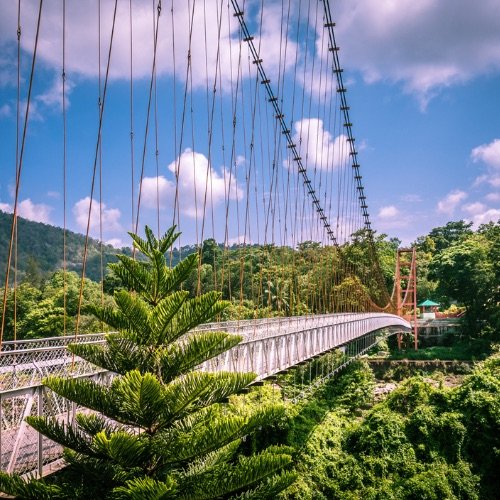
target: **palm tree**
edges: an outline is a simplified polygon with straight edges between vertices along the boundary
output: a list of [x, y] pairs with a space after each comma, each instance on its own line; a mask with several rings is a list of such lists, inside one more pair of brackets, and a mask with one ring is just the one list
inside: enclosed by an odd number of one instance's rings
[[[29, 417], [28, 421], [38, 431], [66, 447], [68, 462], [86, 471], [82, 478], [84, 495], [92, 485], [84, 483], [100, 478], [102, 497], [141, 499], [172, 498], [195, 499], [228, 498], [266, 498], [274, 496], [294, 480], [294, 473], [277, 472], [290, 463], [291, 457], [284, 448], [270, 447], [256, 454], [244, 456], [238, 454], [241, 438], [269, 424], [282, 414], [282, 409], [274, 405], [252, 410], [243, 415], [232, 411], [226, 399], [249, 385], [256, 378], [252, 373], [204, 372], [196, 369], [200, 364], [238, 344], [242, 337], [222, 332], [191, 332], [196, 326], [219, 315], [227, 305], [217, 292], [210, 292], [191, 299], [181, 285], [198, 264], [198, 254], [192, 254], [170, 270], [165, 256], [179, 235], [173, 227], [159, 240], [146, 225], [146, 240], [131, 234], [135, 248], [146, 257], [138, 260], [120, 254], [118, 263], [111, 265], [113, 273], [122, 280], [125, 288], [115, 293], [115, 306], [91, 308], [96, 317], [117, 331], [107, 335], [105, 344], [73, 344], [69, 346], [71, 352], [115, 374], [111, 384], [105, 385], [91, 379], [49, 377], [43, 382], [54, 392], [90, 410], [78, 414], [73, 426], [45, 417]], [[26, 498], [43, 498], [41, 493], [47, 488], [46, 498], [68, 497], [64, 490], [38, 481], [27, 483], [3, 474], [0, 478], [0, 485], [6, 492]]]

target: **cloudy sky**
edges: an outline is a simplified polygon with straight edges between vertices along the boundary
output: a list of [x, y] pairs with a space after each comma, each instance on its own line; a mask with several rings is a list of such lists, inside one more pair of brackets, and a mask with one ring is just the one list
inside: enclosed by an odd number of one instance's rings
[[[277, 137], [262, 85], [254, 88], [255, 70], [228, 1], [163, 1], [159, 22], [152, 2], [133, 0], [131, 21], [128, 1], [118, 0], [106, 95], [104, 89], [114, 12], [113, 0], [90, 0], [67, 2], [65, 28], [66, 181], [64, 185], [62, 72], [63, 50], [63, 0], [44, 0], [18, 196], [18, 214], [33, 220], [62, 226], [65, 185], [67, 227], [82, 233], [89, 222], [91, 234], [98, 237], [101, 219], [104, 240], [119, 245], [127, 242], [126, 230], [130, 230], [141, 197], [140, 224], [168, 226], [175, 217], [185, 235], [185, 243], [212, 236], [221, 241], [274, 241], [276, 219], [284, 226], [277, 233], [305, 232], [314, 213], [306, 210], [296, 223], [304, 186], [289, 176], [293, 173], [285, 146]], [[460, 0], [330, 0], [349, 106], [373, 228], [409, 242], [446, 221], [464, 219], [480, 224], [500, 218], [500, 2]], [[337, 99], [319, 2], [306, 9], [300, 1], [245, 1], [245, 17], [264, 66], [288, 116], [293, 115], [290, 128], [328, 215], [340, 219], [348, 212], [335, 211], [332, 188], [347, 154], [345, 136], [330, 105]], [[17, 99], [18, 1], [0, 0], [0, 210], [12, 211], [15, 192], [16, 146], [20, 154], [39, 4], [36, 0], [20, 1], [20, 95]], [[96, 156], [100, 99], [104, 104], [101, 147]], [[156, 28], [156, 76], [151, 85]], [[94, 164], [97, 168], [93, 193], [91, 189]], [[15, 129], [19, 109], [19, 134]], [[147, 122], [150, 88], [151, 106]], [[313, 232], [302, 237], [315, 239]]]

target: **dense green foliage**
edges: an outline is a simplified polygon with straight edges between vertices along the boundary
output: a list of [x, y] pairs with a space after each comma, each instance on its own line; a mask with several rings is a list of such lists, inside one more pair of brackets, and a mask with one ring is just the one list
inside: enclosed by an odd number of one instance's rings
[[[17, 264], [18, 281], [27, 281], [35, 285], [39, 285], [41, 280], [63, 267], [63, 243], [64, 233], [63, 229], [46, 224], [31, 221], [18, 217], [17, 222], [17, 261], [12, 256], [11, 265], [11, 283], [14, 277], [14, 265]], [[97, 240], [89, 238], [88, 255], [86, 270], [86, 276], [95, 281], [101, 281], [101, 253], [104, 272], [108, 263], [116, 261], [116, 249], [109, 245], [101, 245]], [[66, 234], [66, 256], [67, 270], [81, 273], [85, 240], [84, 236], [68, 230]], [[7, 264], [12, 222], [12, 215], [0, 211], [0, 269], [5, 272]], [[122, 248], [121, 253], [130, 254], [130, 248]]]
[[500, 356], [496, 355], [476, 367], [472, 374], [466, 377], [462, 385], [454, 389], [438, 389], [418, 376], [408, 379], [381, 403], [353, 419], [353, 410], [371, 401], [373, 378], [367, 365], [356, 363], [324, 388], [315, 399], [302, 406], [290, 425], [286, 439], [292, 444], [299, 446], [300, 452], [296, 459], [300, 479], [281, 496], [286, 499], [423, 499], [496, 499], [500, 482], [498, 477], [500, 440]]
[[[358, 311], [371, 310], [373, 300], [383, 305], [388, 300], [386, 285], [391, 287], [397, 241], [387, 241], [384, 234], [375, 238], [375, 245], [381, 260], [380, 271], [372, 267], [374, 247], [365, 231], [354, 234], [353, 241], [338, 248], [311, 242], [300, 243], [296, 249], [271, 245], [237, 246], [224, 248], [211, 239], [205, 240], [200, 250], [195, 246], [169, 249], [168, 265], [176, 265], [181, 255], [188, 258], [197, 252], [200, 262], [185, 277], [182, 287], [191, 297], [216, 290], [229, 302], [228, 307], [221, 312], [218, 319], [244, 319], [341, 311]], [[4, 339], [54, 336], [73, 332], [76, 316], [75, 292], [78, 296], [79, 280], [73, 271], [66, 272], [66, 314], [64, 314], [64, 273], [52, 270], [62, 265], [62, 230], [48, 226], [19, 219], [19, 229], [32, 236], [19, 237], [18, 263], [19, 269], [16, 289], [9, 288]], [[86, 279], [82, 312], [91, 304], [110, 301], [113, 292], [123, 289], [123, 282], [116, 272], [105, 273], [102, 287], [104, 299], [96, 284]], [[76, 269], [80, 267], [84, 237], [68, 232], [68, 269]], [[92, 271], [95, 263], [100, 265], [99, 244], [91, 239], [86, 275], [100, 281], [101, 273]], [[9, 216], [3, 214], [4, 245], [0, 245], [0, 259], [5, 258], [8, 245]], [[79, 331], [83, 333], [103, 329], [86, 315], [81, 321]], [[130, 254], [130, 249], [122, 249], [122, 253], [112, 257], [114, 261]], [[107, 254], [111, 247], [104, 247], [103, 263], [113, 260]], [[58, 292], [53, 288], [56, 281], [61, 286]], [[22, 241], [29, 241], [29, 247], [23, 246]], [[46, 253], [51, 255], [51, 260], [44, 257]], [[112, 263], [107, 269], [116, 269]], [[18, 324], [14, 327], [14, 316]]]
[[173, 227], [159, 241], [146, 226], [146, 240], [131, 234], [135, 247], [146, 257], [141, 261], [122, 255], [112, 269], [122, 282], [123, 289], [116, 292], [113, 305], [95, 305], [90, 308], [96, 317], [115, 331], [107, 336], [104, 344], [71, 344], [70, 351], [115, 375], [111, 381], [49, 376], [43, 383], [58, 394], [88, 410], [78, 414], [72, 426], [53, 417], [28, 417], [29, 424], [44, 435], [66, 447], [66, 457], [79, 477], [59, 486], [33, 481], [27, 485], [4, 473], [0, 473], [0, 488], [20, 498], [55, 498], [86, 498], [91, 491], [95, 498], [152, 499], [271, 498], [296, 479], [292, 472], [278, 472], [292, 460], [285, 447], [273, 446], [245, 455], [238, 453], [242, 438], [269, 425], [284, 413], [279, 404], [263, 404], [256, 408], [239, 409], [223, 402], [232, 395], [246, 388], [256, 376], [251, 373], [208, 372], [196, 370], [199, 365], [238, 344], [242, 337], [218, 331], [188, 333], [196, 326], [210, 320], [227, 306], [216, 291], [189, 298], [189, 292], [180, 289], [183, 282], [197, 265], [198, 254], [193, 254], [171, 269], [167, 264], [167, 252], [179, 235]]
[[417, 239], [418, 263], [419, 273], [417, 277], [420, 301], [432, 297], [446, 307], [453, 301], [465, 307], [464, 330], [468, 336], [482, 335], [497, 339], [500, 325], [500, 222], [481, 225], [475, 233], [471, 228], [472, 224], [460, 221], [450, 222], [444, 226], [433, 229], [428, 236]]
[[[7, 297], [7, 304], [4, 340], [57, 336], [65, 333], [70, 334], [75, 331], [75, 326], [78, 309], [81, 279], [75, 272], [56, 271], [49, 277], [36, 286], [28, 282], [22, 282], [15, 290], [10, 288]], [[85, 278], [83, 286], [82, 304], [79, 328], [79, 333], [89, 333], [104, 330], [105, 325], [87, 312], [87, 307], [101, 302], [109, 304], [112, 300], [111, 296], [102, 293], [100, 284]]]

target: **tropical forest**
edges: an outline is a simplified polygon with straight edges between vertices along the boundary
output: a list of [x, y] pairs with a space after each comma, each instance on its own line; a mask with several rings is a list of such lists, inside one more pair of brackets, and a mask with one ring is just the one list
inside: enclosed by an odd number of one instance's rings
[[[83, 236], [19, 218], [19, 230], [25, 235], [16, 253], [19, 264], [12, 262], [7, 289], [0, 290], [5, 298], [3, 341], [8, 342], [106, 332], [104, 343], [69, 343], [68, 351], [115, 376], [102, 380], [51, 375], [44, 378], [43, 385], [80, 408], [72, 426], [48, 416], [27, 416], [27, 424], [64, 447], [64, 467], [40, 479], [1, 472], [0, 489], [15, 498], [224, 499], [497, 499], [500, 481], [500, 222], [475, 226], [465, 221], [452, 221], [416, 239], [417, 301], [433, 300], [446, 323], [436, 334], [420, 334], [417, 351], [410, 332], [400, 338], [382, 334], [374, 346], [360, 354], [340, 349], [329, 351], [282, 373], [255, 383], [255, 373], [201, 372], [198, 366], [240, 344], [242, 336], [224, 331], [193, 330], [205, 323], [344, 312], [362, 312], [386, 299], [379, 290], [393, 288], [398, 239], [359, 230], [345, 245], [325, 246], [311, 240], [292, 246], [258, 245], [225, 245], [208, 238], [199, 245], [179, 247], [176, 227], [159, 236], [146, 226], [144, 234], [131, 234], [131, 246], [117, 250], [91, 239], [86, 274], [82, 275]], [[5, 241], [9, 235], [12, 215], [0, 213], [0, 238]], [[371, 269], [373, 251], [379, 256], [380, 274]], [[0, 254], [1, 268], [7, 267], [7, 254]], [[60, 255], [63, 235], [67, 246], [66, 256]]]

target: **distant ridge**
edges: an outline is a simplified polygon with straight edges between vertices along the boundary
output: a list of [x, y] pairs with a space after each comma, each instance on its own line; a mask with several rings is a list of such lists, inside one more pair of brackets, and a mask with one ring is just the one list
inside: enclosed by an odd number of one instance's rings
[[[18, 233], [17, 267], [19, 282], [29, 269], [37, 268], [44, 277], [63, 267], [63, 228], [18, 217], [17, 227]], [[85, 239], [83, 235], [66, 229], [66, 252], [67, 270], [81, 273]], [[12, 214], [0, 211], [0, 287], [3, 286], [7, 263], [12, 221]], [[88, 253], [86, 269], [86, 277], [98, 282], [101, 280], [101, 245], [97, 239], [89, 238]], [[108, 273], [107, 264], [117, 261], [117, 254], [131, 255], [131, 248], [127, 247], [118, 248], [102, 243], [102, 258], [104, 274]], [[172, 257], [172, 266], [184, 257], [198, 250], [196, 245], [187, 245], [173, 250]], [[14, 270], [14, 258], [11, 262], [11, 272]], [[11, 273], [11, 281], [14, 277]]]
[[[37, 267], [42, 275], [47, 275], [63, 267], [63, 229], [47, 224], [32, 221], [18, 217], [17, 225], [18, 229], [17, 268], [19, 281], [30, 267]], [[84, 235], [66, 230], [66, 248], [67, 270], [81, 272], [85, 239]], [[0, 211], [0, 286], [2, 286], [5, 276], [11, 232], [12, 214]], [[101, 281], [101, 255], [100, 244], [97, 239], [89, 238], [88, 257], [86, 269], [86, 276], [95, 281]], [[106, 272], [107, 264], [117, 260], [116, 253], [132, 254], [128, 247], [117, 249], [110, 245], [102, 244], [102, 256], [104, 271]], [[14, 258], [11, 262], [11, 271], [14, 266]]]

